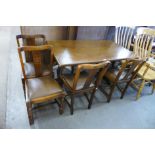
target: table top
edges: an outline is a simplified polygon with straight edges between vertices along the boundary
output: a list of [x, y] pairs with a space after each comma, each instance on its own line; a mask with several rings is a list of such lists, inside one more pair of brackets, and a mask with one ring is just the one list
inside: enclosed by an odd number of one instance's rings
[[49, 41], [48, 44], [54, 46], [54, 55], [59, 65], [59, 66], [74, 65], [85, 63], [90, 63], [101, 62], [105, 59], [112, 61], [121, 60], [134, 57], [133, 56], [133, 52], [130, 51], [122, 47], [111, 41], [105, 40], [94, 41], [88, 40], [90, 41], [78, 40], [62, 40], [58, 41]]

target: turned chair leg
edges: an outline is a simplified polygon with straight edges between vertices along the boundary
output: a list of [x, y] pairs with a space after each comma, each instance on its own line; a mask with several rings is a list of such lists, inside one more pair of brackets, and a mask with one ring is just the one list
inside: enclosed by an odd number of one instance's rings
[[154, 93], [155, 87], [155, 82], [153, 82], [152, 91], [152, 95]]
[[34, 124], [34, 122], [32, 110], [32, 105], [29, 101], [26, 105], [27, 105], [27, 109], [29, 121], [30, 125]]
[[74, 74], [75, 66], [71, 66], [71, 74]]
[[122, 93], [121, 92], [121, 96], [120, 99], [124, 99], [123, 98], [127, 89], [130, 84], [130, 82], [128, 82], [125, 87]]
[[72, 116], [74, 112], [74, 95], [71, 95], [71, 99], [70, 112]]
[[20, 80], [22, 80], [22, 84], [24, 93], [25, 100], [26, 98], [26, 93], [25, 86], [25, 82], [23, 78]]
[[60, 103], [58, 103], [59, 109], [59, 113], [61, 116], [64, 112], [64, 98], [59, 98]]
[[63, 86], [63, 82], [61, 78], [60, 79], [61, 75], [62, 68], [58, 67], [57, 72], [57, 78], [60, 85]]
[[112, 85], [110, 92], [108, 96], [107, 102], [109, 103], [111, 99], [113, 93], [114, 91], [115, 85], [116, 84]]
[[145, 80], [142, 80], [142, 83], [141, 83], [137, 94], [136, 99], [137, 101], [140, 97], [140, 96], [145, 84]]
[[92, 93], [90, 99], [88, 107], [88, 109], [91, 109], [92, 101], [93, 101], [96, 90], [96, 88], [95, 88]]

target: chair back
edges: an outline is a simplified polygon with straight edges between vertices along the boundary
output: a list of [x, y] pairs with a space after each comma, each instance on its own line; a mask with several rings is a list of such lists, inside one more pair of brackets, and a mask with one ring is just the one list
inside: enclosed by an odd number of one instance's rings
[[137, 29], [137, 33], [136, 38], [134, 44], [134, 50], [133, 50], [135, 54], [135, 56], [136, 56], [145, 60], [146, 60], [150, 57], [152, 48], [153, 42], [155, 38], [155, 30], [153, 29], [151, 29], [142, 27]]
[[110, 63], [109, 61], [103, 61], [105, 62], [94, 64], [81, 64], [77, 66], [79, 67], [77, 67], [73, 81], [73, 90], [76, 90], [76, 87], [81, 74], [81, 71], [84, 70], [88, 72], [85, 83], [83, 85], [82, 89], [86, 89], [89, 88], [92, 83], [96, 86], [94, 87], [98, 87], [98, 86], [100, 83], [104, 75], [109, 67]]
[[[33, 35], [17, 35], [16, 38], [17, 43], [18, 47], [27, 46], [35, 46], [42, 45], [46, 45], [47, 43], [45, 35], [41, 34], [37, 34]], [[27, 62], [31, 62], [33, 61], [32, 54], [28, 53], [30, 54], [25, 54], [26, 63]]]
[[116, 79], [115, 83], [116, 82], [121, 81], [125, 81], [127, 82], [134, 78], [136, 78], [134, 77], [138, 74], [137, 73], [143, 65], [145, 62], [144, 60], [140, 59], [129, 59], [124, 63], [123, 63], [120, 69], [117, 74]]
[[45, 35], [41, 34], [36, 34], [34, 35], [17, 35], [16, 38], [17, 43], [18, 47], [26, 46], [30, 46], [45, 45], [47, 43]]
[[119, 45], [123, 46], [125, 48], [130, 50], [131, 43], [133, 35], [133, 27], [127, 27], [123, 26], [121, 27], [116, 27], [115, 36], [115, 43], [117, 43]]
[[53, 52], [53, 47], [49, 45], [42, 45], [40, 46], [27, 46], [19, 47], [18, 50], [20, 61], [22, 67], [22, 71], [23, 73], [24, 79], [27, 79], [25, 72], [24, 61], [22, 56], [22, 52], [29, 53], [34, 53], [32, 54], [33, 60], [33, 62], [35, 70], [35, 77], [39, 77], [43, 76], [42, 71], [43, 64], [42, 59], [42, 53], [46, 52], [47, 50], [50, 51], [50, 73], [48, 74], [46, 74], [46, 76], [48, 75], [52, 75], [53, 71], [52, 72], [53, 60], [54, 57]]

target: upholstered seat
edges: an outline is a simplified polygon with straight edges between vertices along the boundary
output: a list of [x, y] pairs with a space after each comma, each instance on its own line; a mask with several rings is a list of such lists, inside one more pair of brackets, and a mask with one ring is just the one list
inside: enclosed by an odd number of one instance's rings
[[[115, 81], [119, 72], [119, 70], [114, 70], [116, 71], [112, 70], [110, 70], [106, 72], [105, 77], [106, 78], [110, 81], [113, 82]], [[121, 81], [124, 77], [126, 75], [126, 71], [124, 70], [121, 74], [118, 80], [120, 80]]]
[[105, 78], [109, 79], [110, 81], [114, 82], [116, 78], [116, 76], [115, 72], [111, 71], [107, 71], [105, 75]]
[[53, 99], [53, 97], [63, 93], [63, 91], [59, 84], [58, 84], [56, 80], [52, 79], [51, 76], [43, 76], [45, 77], [35, 78], [27, 79], [27, 84], [29, 97], [32, 103], [33, 102], [40, 100], [45, 97], [50, 99], [52, 97]]

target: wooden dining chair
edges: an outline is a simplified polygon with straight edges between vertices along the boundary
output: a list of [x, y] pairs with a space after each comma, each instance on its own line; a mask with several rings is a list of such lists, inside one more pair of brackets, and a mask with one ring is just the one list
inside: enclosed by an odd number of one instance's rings
[[[16, 35], [16, 39], [18, 47], [27, 46], [33, 46], [46, 45], [47, 43], [45, 35], [41, 34], [37, 34], [33, 35]], [[29, 78], [35, 77], [35, 68], [34, 66], [32, 52], [27, 52], [22, 55], [24, 62], [24, 66], [26, 77]], [[49, 74], [51, 66], [50, 68], [50, 51], [46, 51], [46, 52], [44, 51], [41, 58], [43, 62], [42, 67], [44, 74], [44, 75]], [[23, 89], [25, 89], [25, 83], [23, 75], [21, 78], [23, 86]]]
[[[65, 100], [68, 104], [70, 108], [70, 113], [73, 114], [74, 108], [74, 99], [75, 95], [80, 94], [84, 94], [89, 103], [88, 108], [89, 109], [91, 108], [92, 102], [96, 91], [100, 82], [107, 70], [109, 66], [110, 62], [109, 61], [105, 61], [100, 63], [94, 64], [81, 64], [77, 66], [74, 76], [69, 74], [67, 75], [61, 74], [61, 78], [69, 95], [66, 95], [71, 97], [71, 101], [70, 104], [66, 98], [65, 99]], [[88, 94], [88, 92], [90, 93], [91, 91], [91, 95], [89, 99]], [[82, 70], [85, 70], [85, 72], [82, 72]]]
[[[24, 78], [25, 93], [26, 99], [27, 110], [30, 124], [33, 124], [34, 120], [33, 121], [32, 105], [35, 104], [45, 102], [45, 101], [56, 100], [58, 104], [60, 114], [64, 113], [63, 112], [63, 99], [65, 94], [60, 86], [57, 82], [57, 81], [52, 78], [52, 74], [53, 74], [52, 70], [53, 60], [53, 47], [49, 45], [44, 45], [40, 46], [29, 46], [19, 47], [18, 50], [20, 61]], [[32, 53], [34, 68], [35, 68], [34, 77], [29, 78], [27, 74], [26, 73], [26, 72], [22, 55], [22, 52], [28, 53], [26, 52]], [[45, 51], [48, 50], [50, 51], [50, 63], [51, 67], [50, 72], [46, 72], [46, 75], [42, 67], [41, 54]]]
[[130, 50], [131, 45], [133, 36], [133, 29], [134, 31], [133, 27], [130, 27], [122, 26], [120, 27], [116, 27], [115, 34], [115, 43], [117, 43], [119, 45], [123, 46], [125, 48]]
[[[99, 89], [105, 94], [107, 98], [107, 102], [110, 102], [115, 88], [116, 86], [121, 93], [121, 99], [123, 98], [128, 87], [137, 74], [137, 73], [140, 69], [144, 63], [144, 61], [143, 60], [133, 59], [128, 59], [130, 60], [125, 60], [125, 63], [122, 64], [120, 69], [116, 71], [117, 70], [108, 70], [104, 76], [106, 80], [109, 85], [106, 86], [104, 85], [100, 85]], [[107, 88], [106, 91], [105, 88], [109, 87], [109, 92], [107, 92]]]
[[155, 39], [155, 30], [153, 29], [146, 28], [140, 27], [142, 28], [138, 28], [137, 31], [136, 39], [134, 45], [134, 50], [135, 56], [136, 56], [146, 61], [146, 62], [138, 72], [137, 76], [133, 82], [132, 81], [132, 85], [138, 90], [136, 97], [136, 99], [140, 99], [139, 98], [143, 89], [145, 85], [145, 84], [149, 83], [153, 86], [152, 90], [152, 94], [154, 92], [155, 84], [154, 85], [155, 77], [155, 55], [151, 53], [152, 49], [153, 43]]

